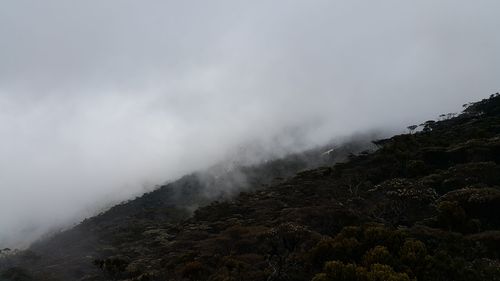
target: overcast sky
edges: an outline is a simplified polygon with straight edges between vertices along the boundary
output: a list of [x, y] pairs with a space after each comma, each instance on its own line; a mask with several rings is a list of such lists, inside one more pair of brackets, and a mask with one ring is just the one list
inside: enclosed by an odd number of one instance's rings
[[214, 164], [248, 144], [279, 154], [320, 144], [331, 138], [375, 128], [396, 131], [444, 113], [458, 111], [463, 103], [486, 97], [500, 88], [500, 1], [420, 1], [309, 1], [234, 1], [43, 0], [0, 0], [0, 246], [19, 246], [55, 225], [75, 222], [111, 201], [124, 199], [153, 185]]

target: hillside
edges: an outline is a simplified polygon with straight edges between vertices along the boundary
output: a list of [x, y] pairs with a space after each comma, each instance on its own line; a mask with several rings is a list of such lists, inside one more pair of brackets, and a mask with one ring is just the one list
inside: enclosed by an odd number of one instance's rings
[[134, 231], [164, 225], [170, 226], [186, 219], [193, 215], [193, 210], [217, 200], [225, 200], [234, 196], [240, 192], [262, 189], [271, 184], [279, 182], [302, 170], [333, 164], [344, 160], [353, 153], [375, 148], [369, 140], [377, 136], [377, 132], [364, 135], [357, 135], [340, 145], [333, 144], [290, 155], [285, 157], [250, 166], [242, 166], [234, 163], [217, 165], [206, 170], [187, 175], [175, 181], [158, 187], [154, 190], [134, 199], [121, 203], [94, 217], [85, 220], [77, 226], [37, 242], [28, 251], [9, 250], [0, 252], [0, 269], [16, 268], [27, 280], [32, 280], [30, 276], [36, 276], [35, 280], [78, 280], [85, 275], [102, 275], [101, 271], [93, 264], [94, 259], [106, 257], [117, 252], [122, 242], [120, 237], [132, 236]]
[[[463, 114], [442, 116], [442, 120], [423, 122], [421, 131], [373, 142], [380, 148], [375, 151], [363, 151], [367, 146], [363, 143], [345, 147], [326, 159], [320, 157], [320, 150], [271, 162], [230, 173], [223, 178], [190, 175], [134, 200], [116, 206], [107, 211], [49, 239], [35, 244], [30, 249], [2, 258], [0, 280], [214, 280], [374, 280], [500, 280], [500, 153], [500, 98], [498, 94], [478, 102], [466, 105]], [[238, 187], [228, 194], [220, 186], [228, 183]], [[240, 173], [245, 175], [244, 183], [237, 180]], [[310, 169], [291, 176], [304, 168]], [[217, 187], [208, 190], [207, 185]]]

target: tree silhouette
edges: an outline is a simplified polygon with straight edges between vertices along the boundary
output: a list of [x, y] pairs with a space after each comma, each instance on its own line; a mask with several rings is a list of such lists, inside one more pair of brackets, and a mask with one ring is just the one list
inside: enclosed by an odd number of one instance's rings
[[412, 126], [408, 126], [407, 129], [408, 129], [410, 134], [412, 134], [418, 126], [416, 125], [410, 125]]
[[429, 120], [419, 125], [423, 127], [422, 131], [424, 132], [428, 132], [432, 130], [434, 125], [435, 125], [436, 121], [432, 120]]

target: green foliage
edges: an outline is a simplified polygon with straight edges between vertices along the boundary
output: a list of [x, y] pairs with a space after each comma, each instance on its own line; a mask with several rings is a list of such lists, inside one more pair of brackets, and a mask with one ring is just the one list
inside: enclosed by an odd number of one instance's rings
[[406, 273], [401, 273], [395, 272], [391, 266], [376, 263], [367, 268], [350, 263], [346, 264], [338, 261], [331, 261], [326, 263], [323, 272], [315, 275], [312, 281], [410, 281], [410, 279]]
[[410, 281], [410, 279], [406, 273], [399, 273], [394, 271], [393, 268], [388, 265], [379, 264], [375, 264], [371, 266], [370, 271], [367, 272], [367, 281]]
[[328, 260], [332, 260], [334, 259], [342, 261], [355, 261], [356, 259], [362, 251], [361, 245], [357, 239], [353, 237], [347, 238], [342, 235], [339, 235], [333, 239], [331, 238], [325, 238], [319, 241], [317, 245], [313, 248], [311, 253], [313, 264], [317, 266], [321, 266]]
[[458, 231], [463, 230], [467, 220], [467, 217], [465, 212], [458, 202], [454, 201], [443, 201], [438, 204], [437, 210], [438, 208], [438, 221], [441, 226], [450, 230], [454, 230]]
[[407, 264], [411, 267], [415, 267], [424, 265], [427, 257], [427, 250], [426, 245], [422, 242], [418, 240], [412, 239], [407, 239], [401, 248], [399, 253], [400, 259], [402, 263]]
[[[431, 281], [446, 280], [496, 280], [496, 273], [500, 271], [500, 262], [486, 259], [469, 260], [456, 254], [465, 251], [470, 251], [469, 247], [483, 244], [486, 249], [493, 249], [489, 253], [491, 258], [498, 258], [493, 253], [498, 252], [500, 245], [497, 232], [493, 233], [472, 236], [465, 241], [453, 240], [440, 236], [439, 232], [434, 232], [433, 236], [424, 236], [420, 233], [414, 233], [434, 244], [438, 238], [441, 250], [434, 252], [430, 251], [425, 241], [412, 237], [412, 231], [404, 232], [379, 225], [372, 225], [368, 224], [361, 227], [347, 227], [334, 238], [323, 238], [312, 251], [312, 257], [330, 258], [332, 260], [326, 262], [322, 271], [316, 274], [314, 280], [398, 280], [427, 280]], [[336, 256], [332, 246], [336, 239], [345, 239], [344, 235], [352, 235], [359, 238], [357, 245], [358, 253], [348, 260], [332, 258]], [[389, 244], [393, 241], [391, 248], [381, 245], [371, 246], [374, 240]], [[359, 249], [368, 249], [363, 253], [359, 255]], [[455, 234], [449, 237], [460, 237]], [[482, 279], [477, 276], [488, 276]], [[472, 243], [466, 242], [470, 239]]]
[[374, 246], [378, 244], [385, 245], [390, 244], [391, 231], [386, 227], [382, 225], [378, 225], [374, 226], [370, 226], [366, 227], [363, 234], [364, 234], [364, 241], [366, 241], [369, 245], [373, 245]]
[[358, 279], [358, 275], [359, 275], [357, 266], [353, 264], [345, 264], [341, 262], [335, 261], [330, 261], [325, 264], [324, 268], [324, 272], [328, 276], [329, 280], [340, 280], [344, 281], [353, 280], [353, 281]]
[[367, 267], [368, 267], [374, 264], [393, 264], [394, 260], [393, 256], [391, 254], [387, 248], [383, 246], [376, 246], [365, 253], [362, 258], [362, 264]]

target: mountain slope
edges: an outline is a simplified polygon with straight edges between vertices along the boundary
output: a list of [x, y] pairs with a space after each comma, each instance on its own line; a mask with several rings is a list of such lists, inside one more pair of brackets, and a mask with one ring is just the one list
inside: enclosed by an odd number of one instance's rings
[[374, 146], [368, 141], [376, 135], [372, 133], [368, 135], [359, 135], [341, 145], [335, 145], [335, 151], [330, 145], [294, 154], [278, 159], [251, 166], [240, 166], [236, 164], [214, 166], [208, 170], [187, 175], [175, 181], [159, 187], [155, 190], [129, 201], [121, 203], [94, 217], [86, 220], [70, 230], [64, 231], [34, 244], [27, 251], [4, 253], [4, 258], [0, 255], [0, 270], [14, 267], [21, 271], [21, 275], [35, 275], [37, 280], [78, 280], [87, 275], [104, 275], [93, 263], [95, 259], [117, 254], [123, 243], [136, 240], [137, 234], [151, 228], [170, 227], [190, 217], [195, 209], [218, 199], [222, 200], [233, 197], [241, 191], [261, 189], [270, 184], [278, 182], [304, 169], [333, 164], [346, 158], [351, 153], [361, 151]]
[[[1, 276], [7, 280], [58, 280], [63, 272], [50, 256], [40, 256], [62, 246], [64, 253], [54, 258], [64, 262], [64, 280], [346, 280], [500, 280], [500, 103], [500, 96], [494, 94], [488, 99], [468, 105], [461, 115], [435, 122], [424, 122], [422, 132], [397, 136], [374, 142], [381, 148], [371, 153], [364, 152], [349, 157], [348, 161], [301, 172], [291, 178], [216, 201], [197, 209], [192, 216], [179, 205], [164, 203], [165, 198], [176, 198], [176, 191], [186, 192], [190, 177], [179, 181], [180, 189], [163, 188], [151, 194], [117, 207], [49, 240], [40, 243], [10, 259]], [[100, 245], [95, 254], [81, 257], [78, 252], [85, 253], [96, 245]], [[74, 249], [67, 257], [65, 247]]]

